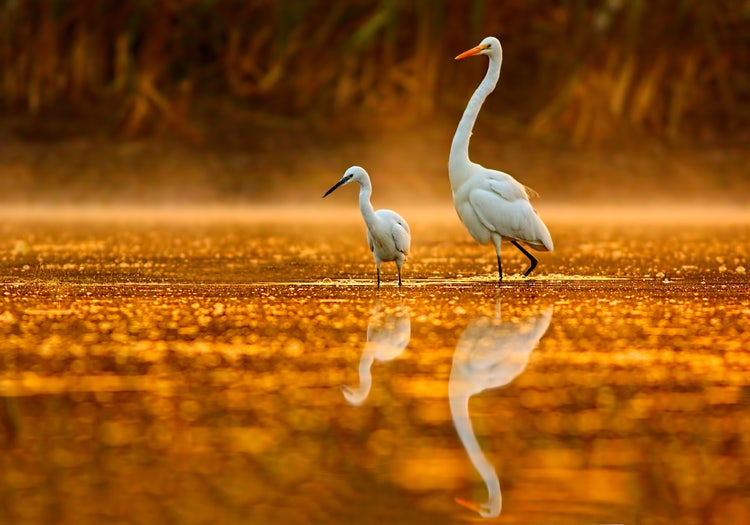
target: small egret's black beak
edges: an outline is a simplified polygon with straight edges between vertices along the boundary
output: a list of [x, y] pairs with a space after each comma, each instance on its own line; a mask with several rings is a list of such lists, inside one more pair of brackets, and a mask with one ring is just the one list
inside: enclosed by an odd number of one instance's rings
[[346, 182], [346, 180], [342, 178], [341, 180], [340, 180], [323, 195], [323, 199], [324, 198], [334, 191]]

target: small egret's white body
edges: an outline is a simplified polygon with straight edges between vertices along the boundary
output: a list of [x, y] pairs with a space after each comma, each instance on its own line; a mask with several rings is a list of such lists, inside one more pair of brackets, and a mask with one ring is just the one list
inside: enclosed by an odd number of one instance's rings
[[409, 226], [401, 216], [392, 210], [384, 209], [375, 211], [370, 201], [372, 193], [372, 186], [368, 173], [362, 168], [358, 166], [352, 166], [347, 170], [342, 178], [322, 196], [325, 197], [338, 188], [351, 182], [356, 182], [360, 183], [359, 202], [360, 209], [367, 228], [367, 239], [377, 267], [377, 283], [380, 287], [380, 271], [382, 262], [395, 261], [398, 272], [398, 285], [402, 286], [401, 272], [402, 266], [409, 252], [411, 239]]
[[454, 425], [472, 463], [485, 482], [488, 492], [488, 503], [478, 504], [457, 499], [459, 503], [478, 512], [484, 517], [495, 517], [501, 513], [502, 497], [497, 473], [482, 451], [474, 433], [469, 413], [469, 398], [487, 389], [500, 387], [509, 384], [525, 370], [531, 353], [548, 329], [552, 317], [553, 306], [537, 315], [529, 317], [517, 323], [501, 321], [500, 302], [497, 302], [495, 318], [481, 317], [473, 320], [466, 328], [456, 346], [449, 382], [449, 403]]
[[553, 251], [554, 247], [549, 231], [529, 202], [529, 190], [509, 174], [486, 168], [470, 160], [468, 150], [473, 127], [484, 100], [494, 90], [499, 77], [502, 60], [502, 49], [498, 40], [493, 37], [487, 37], [477, 46], [457, 56], [456, 59], [485, 54], [489, 59], [489, 66], [486, 75], [472, 96], [458, 125], [451, 147], [449, 161], [449, 175], [455, 208], [461, 220], [475, 240], [482, 244], [492, 243], [495, 247], [498, 265], [499, 279], [502, 280], [501, 241], [506, 238], [529, 258], [530, 264], [524, 275], [528, 275], [536, 266], [537, 261], [519, 242], [541, 251]]
[[372, 381], [371, 367], [374, 361], [384, 362], [392, 360], [398, 357], [409, 343], [411, 334], [411, 329], [409, 309], [401, 304], [394, 309], [382, 309], [379, 297], [374, 307], [368, 324], [367, 335], [367, 341], [361, 355], [359, 366], [359, 375], [360, 383], [358, 387], [354, 388], [344, 385], [342, 389], [345, 398], [351, 405], [361, 405], [367, 398], [371, 389]]

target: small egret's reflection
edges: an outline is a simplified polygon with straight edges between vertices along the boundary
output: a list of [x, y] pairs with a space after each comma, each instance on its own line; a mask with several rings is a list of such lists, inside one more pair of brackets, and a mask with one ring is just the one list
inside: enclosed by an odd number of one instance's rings
[[501, 301], [497, 300], [495, 318], [481, 317], [473, 319], [462, 334], [455, 349], [449, 383], [449, 398], [450, 408], [455, 427], [472, 463], [483, 479], [487, 487], [489, 496], [487, 503], [479, 504], [456, 498], [458, 503], [478, 512], [483, 517], [495, 517], [501, 513], [502, 497], [497, 473], [482, 451], [474, 433], [469, 413], [469, 398], [487, 389], [500, 387], [508, 384], [521, 374], [525, 369], [532, 351], [548, 329], [553, 313], [552, 305], [538, 314], [527, 317], [517, 322], [501, 321]]
[[358, 387], [353, 388], [346, 385], [342, 386], [343, 395], [351, 405], [361, 405], [368, 397], [372, 383], [371, 367], [374, 360], [382, 362], [391, 360], [399, 356], [408, 344], [411, 336], [411, 326], [409, 309], [400, 302], [396, 307], [382, 307], [379, 294], [373, 307], [367, 330], [367, 341], [361, 355], [359, 366], [359, 376], [360, 382]]

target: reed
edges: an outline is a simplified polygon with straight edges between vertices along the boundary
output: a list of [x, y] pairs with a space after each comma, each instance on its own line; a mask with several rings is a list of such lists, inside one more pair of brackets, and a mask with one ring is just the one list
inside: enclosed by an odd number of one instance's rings
[[750, 112], [750, 31], [746, 30], [750, 10], [744, 2], [683, 0], [668, 2], [622, 1], [592, 2], [564, 0], [551, 4], [543, 1], [355, 0], [240, 1], [236, 0], [61, 0], [7, 1], [0, 2], [0, 106], [4, 111], [37, 115], [69, 106], [99, 111], [102, 101], [115, 110], [118, 131], [127, 138], [170, 130], [191, 140], [200, 140], [201, 132], [189, 113], [194, 97], [226, 97], [235, 103], [288, 117], [336, 119], [359, 114], [381, 124], [423, 117], [459, 105], [459, 96], [477, 81], [471, 74], [457, 75], [451, 57], [489, 33], [500, 37], [506, 48], [502, 101], [490, 102], [536, 135], [566, 138], [577, 144], [594, 144], [645, 133], [669, 140], [738, 131]]

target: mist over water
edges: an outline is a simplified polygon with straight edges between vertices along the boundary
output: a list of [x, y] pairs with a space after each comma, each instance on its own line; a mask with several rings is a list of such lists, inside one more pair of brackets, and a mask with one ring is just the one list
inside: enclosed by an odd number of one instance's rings
[[[364, 166], [373, 180], [373, 204], [377, 207], [452, 203], [446, 163], [451, 140], [460, 111], [448, 118], [430, 119], [420, 125], [410, 124], [394, 129], [383, 129], [353, 136], [295, 129], [291, 140], [287, 128], [252, 127], [247, 134], [260, 137], [240, 146], [192, 145], [159, 138], [136, 143], [83, 139], [71, 142], [29, 143], [10, 138], [0, 144], [1, 161], [0, 200], [9, 205], [26, 204], [178, 205], [235, 204], [260, 205], [287, 204], [318, 204], [321, 195], [352, 165]], [[531, 139], [520, 133], [485, 124], [481, 116], [471, 144], [471, 159], [488, 167], [507, 172], [540, 194], [533, 202], [541, 208], [548, 204], [649, 206], [654, 205], [715, 204], [733, 206], [750, 206], [750, 185], [746, 176], [747, 148], [739, 145], [666, 145], [649, 139], [635, 144], [577, 148]], [[326, 205], [356, 205], [356, 197], [343, 191], [326, 200]]]

